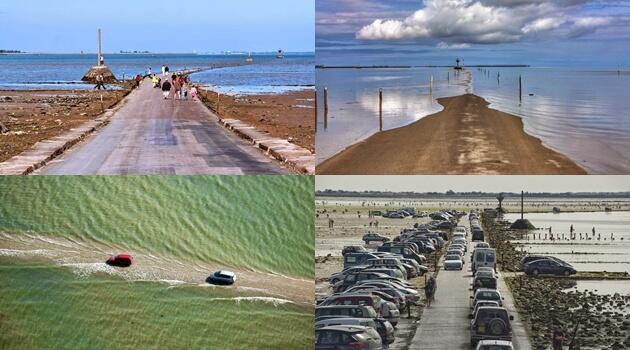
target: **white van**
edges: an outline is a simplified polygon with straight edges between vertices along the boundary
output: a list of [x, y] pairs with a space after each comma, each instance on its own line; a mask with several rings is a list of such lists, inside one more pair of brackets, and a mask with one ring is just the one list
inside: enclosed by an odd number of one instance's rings
[[496, 271], [496, 253], [495, 249], [491, 248], [477, 248], [473, 250], [472, 269], [474, 275], [478, 267], [489, 267]]

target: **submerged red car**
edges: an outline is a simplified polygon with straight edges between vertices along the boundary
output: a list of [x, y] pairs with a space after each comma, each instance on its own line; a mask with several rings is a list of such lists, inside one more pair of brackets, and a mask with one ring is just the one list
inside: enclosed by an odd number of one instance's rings
[[131, 255], [127, 254], [120, 254], [116, 255], [110, 256], [106, 263], [111, 266], [122, 267], [128, 267], [132, 265], [133, 259]]

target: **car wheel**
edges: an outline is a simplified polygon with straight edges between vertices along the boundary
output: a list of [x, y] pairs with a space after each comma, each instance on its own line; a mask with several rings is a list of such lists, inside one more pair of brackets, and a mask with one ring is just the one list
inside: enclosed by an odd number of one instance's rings
[[539, 270], [537, 269], [533, 269], [532, 271], [532, 275], [534, 276], [538, 276], [539, 274]]

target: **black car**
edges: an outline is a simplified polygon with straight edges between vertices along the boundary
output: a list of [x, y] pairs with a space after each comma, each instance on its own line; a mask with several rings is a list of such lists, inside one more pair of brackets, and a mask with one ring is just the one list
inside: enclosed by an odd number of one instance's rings
[[512, 341], [512, 330], [510, 321], [513, 320], [513, 316], [509, 316], [506, 309], [501, 307], [495, 307], [487, 306], [478, 308], [475, 314], [470, 316], [472, 320], [470, 326], [470, 339], [471, 345], [476, 346], [477, 343], [482, 340], [499, 340]]
[[348, 254], [348, 253], [352, 253], [367, 252], [367, 250], [362, 246], [356, 246], [352, 245], [354, 246], [344, 246], [344, 248], [342, 250], [342, 256]]
[[382, 242], [386, 242], [391, 240], [387, 237], [376, 233], [366, 233], [362, 238], [363, 241], [367, 244], [368, 244], [375, 241]]
[[475, 291], [479, 288], [483, 288], [496, 289], [497, 287], [497, 279], [493, 272], [478, 271], [476, 275], [473, 280], [473, 291]]
[[543, 274], [562, 275], [567, 276], [572, 275], [578, 273], [573, 267], [568, 264], [563, 264], [553, 259], [545, 258], [546, 259], [535, 260], [528, 263], [524, 266], [523, 270], [527, 275], [536, 276]]
[[524, 256], [519, 263], [519, 271], [524, 271], [524, 268], [527, 263], [537, 260], [546, 259], [551, 259], [556, 261], [561, 264], [572, 266], [562, 260], [552, 256], [528, 254], [528, 255]]
[[473, 229], [472, 232], [472, 241], [484, 241], [485, 239], [485, 235], [483, 230], [479, 229]]

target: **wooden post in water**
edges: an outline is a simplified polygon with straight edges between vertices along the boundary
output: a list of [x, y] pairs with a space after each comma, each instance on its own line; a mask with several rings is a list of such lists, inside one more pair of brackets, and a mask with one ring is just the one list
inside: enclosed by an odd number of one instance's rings
[[383, 91], [381, 87], [379, 90], [379, 131], [382, 131], [383, 129], [383, 116], [382, 109], [383, 95]]
[[450, 72], [447, 72], [447, 82], [451, 83], [450, 82]]
[[328, 92], [327, 87], [324, 87], [324, 128], [327, 129], [328, 110]]
[[520, 74], [519, 77], [519, 101], [522, 102], [522, 78]]
[[102, 93], [100, 96], [101, 111], [103, 114], [104, 110], [103, 97]]
[[430, 78], [429, 89], [430, 95], [432, 95], [433, 85], [433, 75], [431, 75]]
[[217, 92], [217, 96], [216, 109], [216, 113], [219, 114], [220, 110], [220, 92]]
[[317, 98], [318, 92], [316, 87], [315, 89], [315, 97], [314, 101], [315, 105], [315, 117], [314, 115], [315, 123], [315, 132], [317, 131], [318, 113], [318, 102]]

